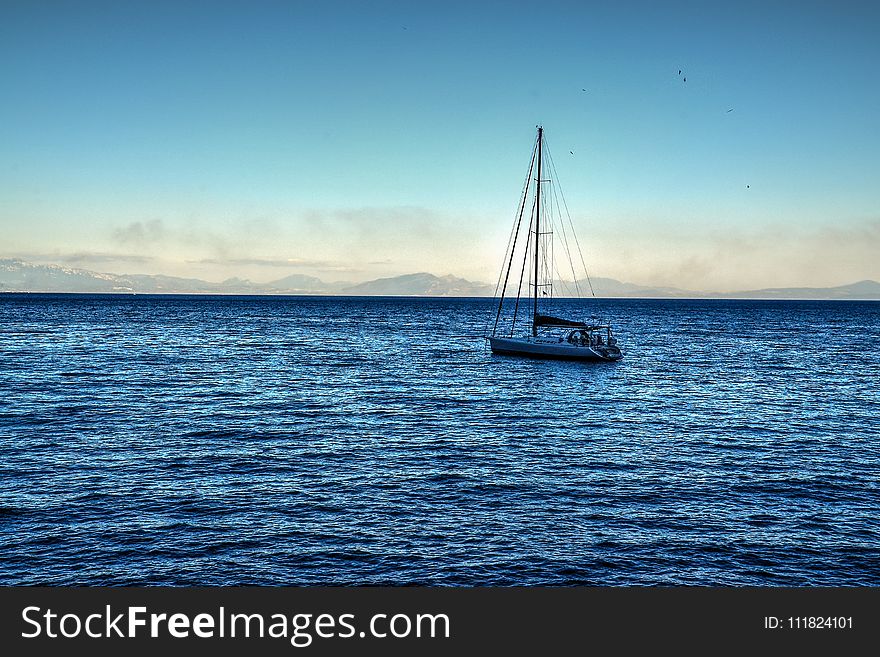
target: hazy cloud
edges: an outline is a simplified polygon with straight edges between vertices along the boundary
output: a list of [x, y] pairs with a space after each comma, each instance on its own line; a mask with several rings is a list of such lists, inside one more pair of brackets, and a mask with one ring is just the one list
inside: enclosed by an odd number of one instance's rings
[[113, 244], [123, 245], [137, 252], [177, 261], [194, 267], [225, 268], [296, 268], [333, 273], [357, 273], [372, 268], [384, 275], [413, 269], [440, 268], [446, 273], [466, 269], [479, 259], [478, 241], [472, 229], [461, 229], [459, 219], [420, 206], [391, 206], [330, 209], [290, 210], [274, 216], [246, 217], [220, 217], [211, 221], [195, 218], [171, 220], [156, 219], [135, 221], [113, 228], [110, 235]]
[[396, 241], [403, 237], [427, 239], [440, 234], [444, 234], [444, 225], [449, 222], [440, 214], [432, 210], [417, 206], [394, 206], [390, 207], [368, 207], [326, 210], [309, 210], [303, 214], [304, 227], [310, 227], [315, 231], [333, 234], [349, 241], [364, 243], [370, 246]]
[[221, 259], [241, 251], [242, 246], [252, 241], [254, 233], [248, 225], [235, 226], [232, 234], [228, 235], [219, 234], [215, 229], [203, 227], [194, 222], [181, 226], [169, 224], [159, 218], [147, 221], [135, 221], [112, 230], [111, 239], [113, 243], [127, 246], [133, 249], [149, 252], [161, 249], [163, 253], [171, 252], [183, 255], [199, 251], [208, 252]]
[[72, 253], [20, 253], [15, 256], [29, 262], [52, 264], [68, 264], [77, 265], [82, 264], [115, 262], [122, 263], [136, 263], [141, 264], [156, 261], [155, 257], [128, 253], [86, 252], [76, 252]]
[[91, 262], [119, 262], [142, 263], [152, 262], [156, 259], [152, 256], [129, 254], [97, 253], [75, 253], [60, 257], [62, 262], [72, 263]]
[[333, 264], [325, 261], [291, 258], [285, 259], [252, 257], [254, 258], [204, 258], [196, 260], [187, 260], [188, 263], [222, 265], [250, 265], [272, 267], [332, 267]]
[[[502, 238], [492, 217], [455, 217], [419, 206], [401, 206], [297, 211], [286, 211], [283, 218], [224, 218], [212, 223], [193, 220], [179, 224], [158, 219], [132, 222], [113, 230], [113, 241], [105, 250], [46, 255], [31, 259], [96, 267], [100, 263], [118, 262], [117, 271], [156, 262], [177, 275], [270, 278], [286, 268], [307, 274], [360, 279], [427, 271], [440, 275], [452, 274], [474, 280], [495, 280]], [[856, 223], [849, 219], [822, 225], [767, 221], [763, 228], [735, 226], [723, 232], [712, 219], [673, 224], [658, 230], [593, 231], [581, 236], [589, 274], [647, 286], [668, 286], [700, 291], [731, 291], [769, 287], [826, 286], [845, 284], [867, 278], [880, 279], [880, 218], [872, 217]], [[113, 244], [125, 246], [116, 254]]]
[[847, 246], [857, 243], [880, 253], [880, 218], [874, 218], [853, 226], [846, 226], [836, 225], [827, 227], [820, 231], [820, 236], [824, 243], [836, 247]]
[[[389, 207], [368, 207], [328, 210], [311, 210], [301, 215], [297, 224], [298, 238], [313, 248], [317, 254], [329, 260], [338, 260], [344, 256], [352, 266], [377, 268], [381, 273], [389, 275], [425, 270], [436, 271], [441, 274], [457, 272], [472, 276], [475, 264], [486, 260], [485, 242], [486, 234], [478, 220], [449, 215], [419, 206], [393, 206]], [[491, 256], [494, 260], [495, 250], [490, 250]]]
[[831, 286], [851, 283], [866, 278], [880, 279], [880, 220], [874, 219], [852, 225], [824, 226], [805, 228], [777, 225], [755, 230], [724, 233], [713, 231], [690, 231], [687, 235], [675, 234], [653, 239], [635, 237], [624, 255], [620, 254], [616, 262], [606, 261], [603, 269], [616, 278], [647, 285], [673, 286], [699, 291], [732, 291], [770, 287]]
[[164, 240], [166, 236], [167, 232], [161, 220], [155, 219], [155, 220], [131, 222], [125, 226], [114, 229], [112, 235], [112, 239], [117, 243], [138, 246], [148, 244], [155, 244]]

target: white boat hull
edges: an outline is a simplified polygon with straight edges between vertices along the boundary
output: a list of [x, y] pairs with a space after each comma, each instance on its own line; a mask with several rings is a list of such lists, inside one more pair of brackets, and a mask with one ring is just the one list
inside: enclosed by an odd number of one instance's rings
[[623, 356], [620, 350], [615, 347], [593, 346], [581, 346], [551, 338], [533, 337], [511, 338], [489, 337], [492, 353], [550, 359], [564, 359], [599, 362], [610, 362], [618, 360]]

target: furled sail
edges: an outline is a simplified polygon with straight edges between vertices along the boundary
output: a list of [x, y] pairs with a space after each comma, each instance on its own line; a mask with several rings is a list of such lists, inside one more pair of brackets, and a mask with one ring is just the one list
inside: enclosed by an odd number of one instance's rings
[[535, 326], [553, 326], [576, 327], [587, 327], [587, 325], [583, 322], [559, 318], [547, 315], [536, 314], [534, 320]]

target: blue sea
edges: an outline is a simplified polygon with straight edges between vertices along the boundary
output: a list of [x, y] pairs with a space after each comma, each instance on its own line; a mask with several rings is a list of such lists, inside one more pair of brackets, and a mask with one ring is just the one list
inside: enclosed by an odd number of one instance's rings
[[0, 585], [566, 585], [880, 586], [880, 301], [600, 300], [563, 303], [566, 314], [598, 314], [611, 321], [626, 355], [619, 363], [590, 364], [493, 356], [480, 338], [493, 309], [489, 299], [0, 295]]

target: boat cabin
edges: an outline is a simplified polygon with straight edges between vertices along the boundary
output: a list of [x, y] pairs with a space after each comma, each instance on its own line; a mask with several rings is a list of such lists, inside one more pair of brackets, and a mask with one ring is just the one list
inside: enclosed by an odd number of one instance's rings
[[568, 333], [566, 340], [569, 343], [576, 346], [616, 346], [617, 340], [612, 334], [610, 326], [590, 326], [573, 330]]

